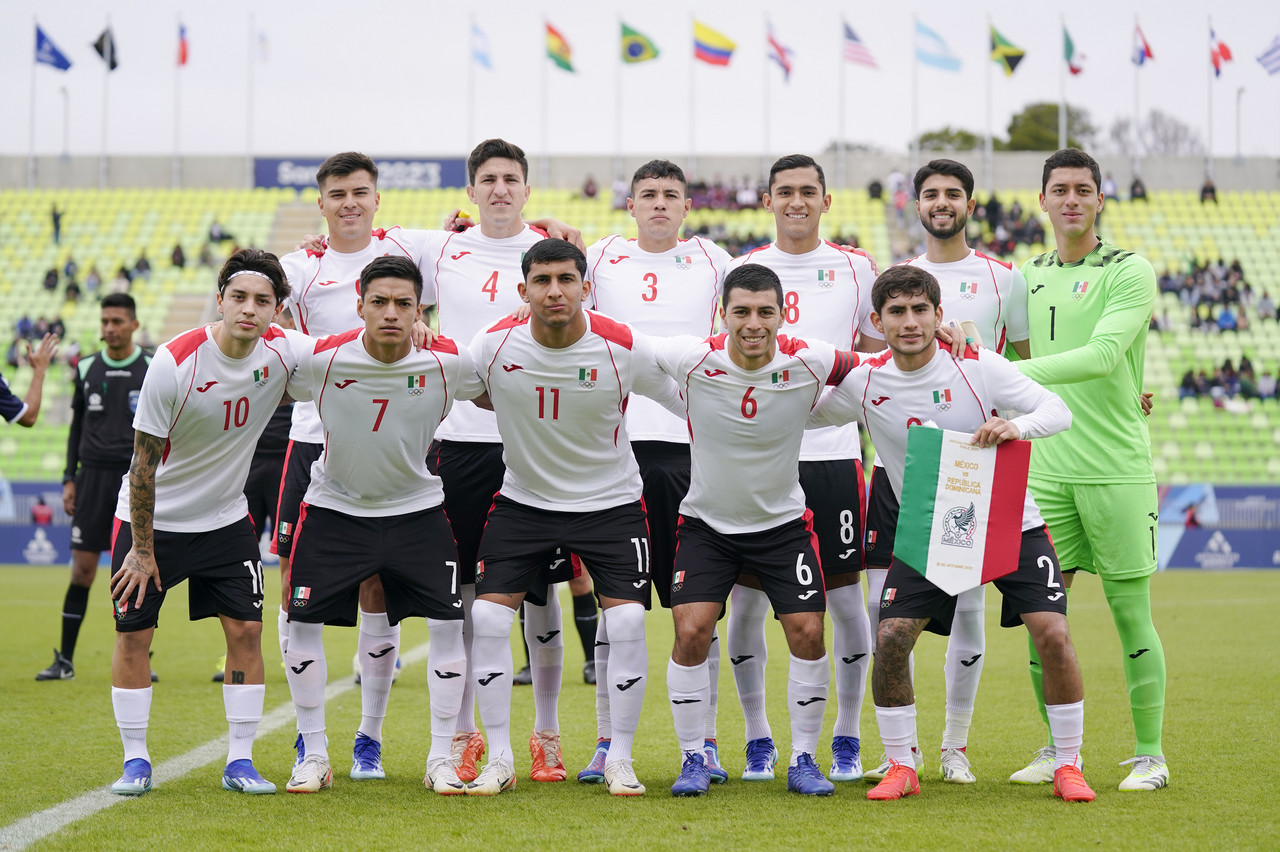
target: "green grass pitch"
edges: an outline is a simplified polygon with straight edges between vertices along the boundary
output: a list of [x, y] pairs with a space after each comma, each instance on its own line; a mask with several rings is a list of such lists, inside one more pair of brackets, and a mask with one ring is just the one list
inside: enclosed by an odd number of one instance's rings
[[[978, 784], [952, 787], [937, 780], [937, 749], [943, 726], [942, 640], [926, 633], [916, 654], [918, 726], [927, 762], [920, 796], [898, 802], [868, 803], [865, 783], [839, 785], [830, 799], [807, 799], [785, 792], [785, 770], [774, 783], [742, 783], [742, 721], [727, 660], [720, 677], [719, 741], [732, 780], [701, 799], [674, 799], [667, 793], [680, 764], [664, 687], [672, 630], [667, 611], [649, 613], [650, 676], [636, 749], [636, 771], [649, 793], [640, 799], [613, 799], [599, 786], [578, 785], [571, 778], [589, 759], [594, 743], [594, 690], [580, 682], [581, 651], [569, 625], [560, 719], [570, 782], [549, 785], [530, 782], [523, 734], [533, 726], [531, 690], [517, 686], [512, 709], [519, 786], [494, 800], [436, 796], [422, 787], [429, 723], [425, 664], [408, 665], [393, 691], [385, 731], [386, 782], [353, 782], [346, 777], [348, 748], [359, 718], [359, 690], [346, 691], [327, 706], [335, 787], [318, 795], [239, 796], [220, 790], [221, 757], [137, 800], [127, 800], [54, 833], [33, 847], [86, 849], [375, 848], [761, 848], [1004, 849], [1280, 849], [1274, 756], [1280, 683], [1274, 652], [1280, 645], [1280, 571], [1223, 573], [1169, 572], [1153, 578], [1156, 621], [1169, 659], [1164, 741], [1173, 785], [1157, 793], [1118, 793], [1133, 740], [1116, 635], [1096, 580], [1082, 575], [1071, 600], [1071, 624], [1086, 683], [1086, 777], [1099, 795], [1092, 805], [1066, 805], [1046, 786], [1021, 788], [1005, 781], [1045, 740], [1026, 677], [1026, 633], [998, 628], [998, 593], [987, 596], [988, 649], [969, 749]], [[110, 783], [120, 774], [121, 750], [111, 711], [109, 666], [112, 638], [105, 573], [100, 574], [76, 656], [75, 681], [36, 684], [34, 674], [49, 663], [68, 571], [56, 568], [2, 567], [4, 626], [0, 828]], [[157, 683], [148, 738], [157, 765], [225, 734], [220, 688], [209, 681], [222, 646], [216, 621], [187, 622], [183, 586], [168, 600], [154, 646]], [[770, 624], [769, 703], [775, 738], [785, 755], [789, 743], [785, 698], [786, 650], [777, 624]], [[259, 737], [255, 764], [282, 789], [291, 769], [292, 723]], [[331, 680], [349, 679], [355, 631], [326, 631]], [[268, 664], [267, 711], [289, 700], [269, 618], [263, 641]], [[875, 765], [880, 747], [869, 690], [862, 717], [863, 762]], [[409, 650], [427, 641], [424, 623], [406, 623], [402, 646]], [[834, 720], [834, 686], [823, 741]]]

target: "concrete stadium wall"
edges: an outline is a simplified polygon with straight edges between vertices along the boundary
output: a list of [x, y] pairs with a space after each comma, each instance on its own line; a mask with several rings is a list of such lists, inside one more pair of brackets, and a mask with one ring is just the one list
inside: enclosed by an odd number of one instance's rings
[[[531, 182], [538, 186], [579, 187], [590, 174], [605, 192], [616, 169], [627, 177], [651, 157], [627, 156], [617, 163], [611, 156], [531, 158]], [[829, 185], [838, 187], [842, 173], [844, 187], [865, 187], [873, 178], [883, 181], [894, 168], [907, 171], [911, 165], [908, 154], [846, 152], [843, 173], [836, 152], [830, 149], [817, 155], [825, 170]], [[194, 156], [180, 159], [180, 185], [188, 187], [232, 188], [252, 186], [252, 164], [242, 157]], [[1214, 180], [1220, 190], [1280, 190], [1280, 159], [1255, 157], [1241, 160], [1218, 158], [1214, 164]], [[36, 157], [36, 187], [41, 188], [92, 188], [100, 185], [100, 159], [92, 155], [66, 158]], [[174, 185], [171, 157], [125, 157], [108, 157], [106, 185], [112, 187], [168, 187]], [[1204, 179], [1203, 158], [1151, 157], [1143, 159], [1141, 172], [1149, 191], [1170, 189], [1190, 191], [1199, 189]], [[670, 155], [693, 176], [709, 181], [765, 174], [772, 157], [703, 155], [693, 159], [679, 152]], [[1030, 188], [1038, 185], [1045, 152], [1000, 152], [993, 156], [993, 183], [996, 188]], [[25, 156], [0, 156], [0, 189], [22, 189], [28, 186], [28, 164]], [[1111, 172], [1125, 195], [1133, 174], [1128, 157], [1105, 157], [1100, 160], [1104, 172]], [[985, 186], [981, 151], [947, 153], [972, 167], [980, 187]]]

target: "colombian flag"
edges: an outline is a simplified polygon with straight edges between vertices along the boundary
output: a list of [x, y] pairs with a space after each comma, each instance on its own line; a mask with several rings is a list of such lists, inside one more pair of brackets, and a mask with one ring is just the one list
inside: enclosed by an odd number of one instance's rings
[[555, 65], [568, 72], [574, 72], [571, 60], [571, 48], [559, 31], [547, 22], [546, 32], [547, 55]]
[[721, 33], [695, 20], [694, 26], [695, 58], [711, 65], [728, 66], [732, 54], [737, 44]]

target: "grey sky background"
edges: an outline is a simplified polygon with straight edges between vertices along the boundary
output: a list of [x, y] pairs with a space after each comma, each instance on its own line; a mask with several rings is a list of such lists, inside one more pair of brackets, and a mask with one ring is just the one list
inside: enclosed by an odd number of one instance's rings
[[[105, 65], [89, 46], [111, 19], [120, 65], [107, 82], [106, 147], [109, 155], [172, 154], [175, 149], [175, 84], [183, 95], [176, 109], [177, 145], [183, 154], [323, 155], [352, 147], [378, 156], [461, 155], [481, 138], [501, 134], [536, 154], [616, 153], [685, 157], [693, 143], [700, 154], [819, 152], [840, 133], [840, 77], [844, 75], [843, 119], [847, 140], [891, 151], [906, 151], [912, 123], [913, 15], [943, 36], [963, 66], [958, 74], [918, 67], [919, 130], [951, 125], [982, 133], [985, 125], [987, 70], [991, 71], [993, 128], [1003, 137], [1011, 115], [1030, 102], [1059, 98], [1063, 17], [1085, 70], [1065, 82], [1068, 102], [1087, 108], [1103, 139], [1115, 118], [1133, 115], [1135, 70], [1130, 61], [1136, 15], [1156, 58], [1139, 71], [1141, 107], [1177, 115], [1207, 141], [1212, 120], [1214, 154], [1231, 157], [1236, 151], [1237, 92], [1241, 87], [1241, 147], [1244, 155], [1280, 156], [1280, 75], [1269, 77], [1255, 59], [1280, 32], [1280, 4], [1255, 0], [1215, 4], [1213, 26], [1235, 55], [1215, 82], [1209, 69], [1209, 3], [1202, 0], [1137, 0], [1053, 5], [999, 0], [966, 3], [920, 0], [898, 4], [721, 0], [694, 3], [561, 0], [558, 4], [493, 0], [486, 3], [388, 2], [136, 2], [7, 0], [0, 8], [0, 58], [4, 74], [0, 154], [25, 155], [29, 149], [31, 93], [34, 89], [36, 153], [60, 154], [65, 126], [71, 154], [96, 155], [102, 150]], [[738, 42], [728, 69], [692, 62], [692, 20], [694, 16]], [[652, 38], [661, 54], [652, 62], [624, 67], [619, 58], [619, 21]], [[988, 23], [1028, 54], [1011, 79], [988, 59]], [[66, 73], [33, 62], [35, 19], [74, 64]], [[544, 19], [569, 40], [577, 73], [562, 72], [545, 59]], [[842, 18], [852, 26], [881, 67], [877, 71], [842, 61]], [[790, 83], [766, 56], [766, 17], [794, 56]], [[471, 16], [488, 39], [493, 69], [471, 68]], [[187, 26], [191, 60], [183, 69], [176, 66], [178, 19]]]

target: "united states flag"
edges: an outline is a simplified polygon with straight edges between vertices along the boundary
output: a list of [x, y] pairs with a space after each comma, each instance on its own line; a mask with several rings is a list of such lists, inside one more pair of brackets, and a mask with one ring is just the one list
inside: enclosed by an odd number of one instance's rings
[[847, 61], [867, 66], [871, 68], [879, 68], [870, 52], [859, 39], [849, 25], [844, 23], [844, 57]]

